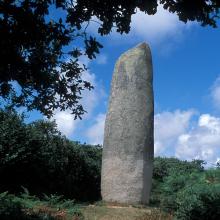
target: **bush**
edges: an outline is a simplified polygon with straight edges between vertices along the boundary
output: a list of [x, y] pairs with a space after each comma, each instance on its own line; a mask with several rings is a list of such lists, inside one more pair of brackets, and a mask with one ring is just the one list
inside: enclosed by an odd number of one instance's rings
[[155, 160], [154, 161], [153, 178], [158, 181], [162, 182], [164, 177], [166, 177], [170, 175], [176, 171], [179, 173], [183, 174], [186, 173], [191, 173], [195, 171], [204, 171], [204, 167], [202, 166], [206, 163], [202, 160], [194, 160], [190, 162], [188, 161], [182, 161], [176, 158], [169, 158], [157, 157], [153, 159]]
[[177, 200], [177, 210], [175, 214], [178, 220], [215, 220], [220, 219], [220, 184], [212, 184], [204, 183], [202, 184], [194, 184], [196, 185], [190, 187], [186, 187], [185, 189], [178, 193]]
[[205, 171], [197, 180], [193, 182], [191, 181], [181, 190], [177, 193], [177, 199], [176, 201], [177, 207], [175, 215], [176, 215], [177, 219], [184, 220], [215, 220], [220, 219], [220, 169], [211, 169]]
[[8, 195], [7, 196], [7, 192], [0, 194], [0, 219], [3, 220], [22, 220], [24, 218], [22, 210], [22, 208], [21, 204], [17, 201], [13, 201], [13, 197]]
[[169, 176], [164, 179], [164, 182], [161, 187], [162, 191], [161, 189], [160, 206], [166, 211], [173, 212], [177, 210], [177, 197], [178, 193], [185, 189], [186, 187], [191, 186], [204, 179], [203, 174], [204, 173], [196, 172], [197, 171], [187, 174], [185, 173], [183, 174], [175, 172], [173, 173]]
[[45, 220], [72, 219], [83, 220], [84, 218], [81, 212], [72, 200], [67, 200], [63, 199], [59, 196], [54, 195], [48, 196], [47, 195], [45, 199], [41, 200], [34, 196], [30, 196], [28, 191], [25, 188], [25, 193], [23, 193], [19, 196], [12, 195], [7, 193], [7, 192], [0, 194], [0, 219], [3, 220]]
[[167, 211], [171, 211], [175, 210], [176, 204], [176, 196], [177, 192], [185, 186], [189, 178], [194, 179], [193, 175], [190, 177], [191, 174], [196, 173], [200, 176], [201, 173], [203, 173], [204, 169], [203, 165], [205, 161], [199, 160], [195, 160], [190, 162], [188, 161], [182, 161], [176, 158], [169, 158], [156, 157], [154, 160], [153, 178], [152, 185], [152, 189], [151, 193], [150, 204], [154, 206], [159, 206]]
[[102, 150], [100, 146], [93, 146], [70, 141], [57, 130], [55, 122], [42, 120], [36, 121], [30, 124], [24, 124], [24, 115], [18, 115], [14, 110], [0, 110], [0, 173], [1, 179], [0, 188], [0, 192], [7, 191], [11, 193], [16, 193], [20, 192], [22, 186], [28, 188], [32, 194], [42, 196], [43, 193], [48, 194], [56, 194], [63, 195], [67, 198], [85, 201], [92, 201], [100, 199], [100, 184], [101, 162], [101, 156]]
[[179, 220], [215, 220], [220, 219], [220, 169], [209, 169], [205, 170], [203, 166], [204, 162], [200, 160], [196, 160], [191, 162], [185, 161], [181, 161], [177, 159], [173, 158], [155, 158], [154, 166], [153, 179], [153, 188], [151, 196], [151, 204], [159, 206], [164, 210], [171, 213]]
[[202, 173], [199, 169], [195, 170], [192, 170], [188, 173], [180, 169], [178, 173], [175, 168], [169, 171], [173, 171], [169, 175], [163, 177], [163, 182], [161, 183], [159, 188], [161, 193], [159, 197], [160, 205], [161, 208], [173, 214], [179, 220], [215, 220], [220, 219], [220, 169], [213, 169], [203, 170]]

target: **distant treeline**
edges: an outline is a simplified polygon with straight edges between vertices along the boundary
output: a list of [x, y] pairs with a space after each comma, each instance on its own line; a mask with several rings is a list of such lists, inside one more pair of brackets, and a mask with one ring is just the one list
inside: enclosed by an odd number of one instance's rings
[[[49, 195], [52, 194], [63, 195], [65, 198], [74, 199], [81, 202], [88, 202], [101, 200], [100, 189], [101, 163], [102, 147], [78, 143], [69, 140], [58, 131], [55, 122], [44, 120], [40, 120], [27, 124], [24, 122], [25, 116], [17, 114], [14, 110], [6, 109], [0, 111], [0, 193], [6, 191], [17, 194], [22, 190], [21, 186], [27, 188], [31, 194], [41, 197], [45, 194]], [[182, 161], [175, 158], [166, 158], [156, 157], [154, 162], [153, 183], [150, 205], [160, 207], [164, 210], [173, 214], [178, 219], [188, 220], [195, 219], [220, 219], [220, 169], [217, 165], [216, 168], [204, 169], [204, 161], [200, 160], [189, 161]]]

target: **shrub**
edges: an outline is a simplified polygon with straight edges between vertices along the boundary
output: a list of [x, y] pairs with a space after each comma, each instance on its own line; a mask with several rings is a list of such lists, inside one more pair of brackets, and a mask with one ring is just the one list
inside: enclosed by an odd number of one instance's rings
[[7, 192], [0, 194], [0, 219], [3, 220], [45, 220], [72, 219], [83, 220], [84, 218], [79, 208], [75, 205], [74, 201], [62, 199], [60, 196], [52, 195], [42, 200], [41, 200], [34, 196], [30, 196], [29, 192], [25, 188], [25, 193], [23, 193], [19, 196], [12, 195], [7, 193]]
[[17, 201], [13, 201], [13, 197], [8, 195], [7, 192], [0, 194], [0, 219], [3, 220], [22, 220], [24, 216], [23, 215], [22, 208], [21, 204]]
[[163, 209], [170, 212], [175, 213], [176, 218], [182, 220], [213, 219], [219, 219], [220, 217], [220, 169], [209, 169], [202, 172], [196, 171], [188, 174], [179, 172], [180, 173], [175, 172], [165, 178], [161, 188], [160, 205]]
[[185, 189], [186, 187], [194, 185], [200, 182], [204, 181], [204, 173], [196, 172], [197, 171], [187, 174], [185, 173], [183, 174], [175, 172], [171, 175], [165, 178], [161, 188], [162, 188], [162, 191], [160, 201], [160, 206], [165, 210], [171, 212], [173, 212], [177, 210], [177, 197], [178, 193]]
[[67, 198], [85, 201], [92, 201], [100, 199], [100, 184], [101, 162], [101, 156], [102, 150], [100, 146], [83, 145], [78, 142], [74, 142], [69, 140], [58, 131], [55, 122], [42, 120], [36, 121], [30, 124], [24, 124], [24, 115], [18, 115], [14, 110], [0, 110], [0, 173], [1, 179], [0, 188], [0, 192], [7, 191], [11, 193], [16, 193], [20, 192], [22, 186], [28, 188], [32, 194], [42, 196], [43, 193], [48, 194], [56, 194], [63, 195]]
[[190, 176], [191, 174], [196, 173], [200, 176], [201, 173], [203, 173], [204, 169], [203, 165], [205, 161], [199, 160], [195, 160], [190, 162], [188, 161], [182, 161], [176, 158], [169, 158], [155, 157], [154, 160], [153, 178], [152, 185], [152, 189], [151, 193], [150, 204], [154, 206], [159, 206], [167, 210], [175, 210], [176, 204], [176, 196], [177, 192], [185, 186], [189, 178], [192, 180], [197, 177]]
[[177, 207], [175, 215], [176, 215], [177, 219], [184, 220], [215, 220], [220, 219], [220, 169], [209, 169], [204, 172], [197, 180], [193, 182], [191, 181], [181, 190], [177, 193], [177, 199], [176, 201]]
[[177, 210], [175, 214], [178, 220], [215, 220], [220, 219], [220, 184], [216, 184], [200, 183], [201, 184], [196, 184], [190, 187], [190, 186], [186, 187], [185, 189], [178, 193], [177, 200]]

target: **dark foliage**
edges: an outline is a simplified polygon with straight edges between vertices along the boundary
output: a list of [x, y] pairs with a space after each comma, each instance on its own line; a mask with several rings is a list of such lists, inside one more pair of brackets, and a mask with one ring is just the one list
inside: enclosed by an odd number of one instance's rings
[[78, 61], [80, 55], [85, 55], [92, 60], [103, 46], [85, 31], [90, 21], [91, 23], [94, 17], [99, 19], [98, 32], [102, 35], [108, 35], [114, 26], [119, 33], [128, 33], [130, 30], [131, 16], [139, 10], [151, 15], [156, 13], [159, 4], [162, 4], [164, 8], [172, 13], [176, 13], [183, 22], [192, 21], [199, 21], [203, 26], [209, 25], [215, 28], [219, 17], [220, 0], [175, 0], [135, 0], [131, 1], [123, 0], [46, 0], [0, 0], [0, 58], [1, 62], [0, 67], [0, 95], [4, 101], [16, 106], [25, 106], [29, 110], [36, 109], [48, 117], [52, 116], [54, 110], [59, 109], [63, 110], [70, 109], [76, 118], [81, 116], [85, 111], [80, 102], [82, 90], [94, 88], [90, 83], [82, 79], [82, 72], [87, 68]]
[[[86, 54], [90, 58], [95, 58], [95, 53], [99, 53], [99, 48], [103, 47], [94, 38], [87, 36], [84, 30], [79, 31], [65, 22], [65, 15], [67, 8], [66, 1], [60, 0], [55, 1], [47, 0], [23, 0], [19, 1], [15, 0], [5, 0], [0, 2], [0, 58], [1, 62], [0, 69], [0, 96], [9, 103], [16, 106], [25, 106], [29, 110], [35, 109], [50, 117], [53, 113], [54, 109], [59, 109], [64, 110], [70, 108], [75, 117], [79, 117], [85, 112], [82, 106], [79, 102], [82, 90], [94, 88], [90, 83], [82, 79], [82, 74], [86, 67], [78, 62], [79, 55]], [[76, 38], [85, 42], [85, 54], [81, 51], [74, 46], [67, 50], [67, 46]], [[51, 16], [56, 11], [57, 16]]]
[[218, 168], [214, 169], [203, 169], [204, 161], [196, 160], [191, 162], [185, 161], [181, 161], [177, 159], [173, 158], [162, 158], [158, 157], [160, 158], [155, 158], [154, 166], [153, 183], [153, 187], [151, 197], [151, 204], [158, 206], [165, 210], [165, 211], [170, 212], [179, 220], [208, 220], [206, 219], [216, 220], [220, 218], [220, 171]]
[[204, 26], [209, 25], [213, 27], [217, 27], [217, 19], [219, 18], [219, 14], [220, 2], [217, 0], [205, 1], [207, 0], [197, 0], [193, 1], [187, 0], [135, 0], [129, 2], [125, 0], [114, 0], [110, 1], [106, 0], [96, 0], [92, 1], [88, 0], [78, 0], [75, 6], [68, 10], [69, 14], [68, 17], [68, 21], [79, 28], [82, 26], [82, 21], [91, 21], [93, 16], [97, 17], [100, 21], [100, 26], [98, 30], [101, 35], [109, 34], [113, 27], [116, 27], [117, 32], [124, 33], [128, 33], [130, 30], [131, 16], [137, 12], [138, 9], [150, 15], [157, 13], [158, 4], [162, 4], [164, 9], [165, 9], [172, 13], [176, 13], [181, 21], [185, 22], [190, 21], [196, 21], [200, 22]]
[[0, 219], [3, 220], [58, 220], [62, 219], [83, 220], [84, 218], [82, 213], [73, 200], [66, 200], [61, 198], [61, 196], [57, 196], [53, 195], [49, 197], [40, 200], [40, 199], [35, 196], [31, 196], [28, 191], [28, 190], [24, 188], [25, 193], [21, 193], [18, 197], [12, 194], [8, 194], [8, 192], [0, 193]]
[[157, 180], [162, 181], [164, 177], [166, 177], [170, 175], [173, 172], [178, 170], [179, 173], [190, 173], [194, 171], [203, 171], [204, 169], [203, 165], [206, 163], [202, 160], [194, 160], [190, 162], [188, 161], [180, 161], [179, 159], [175, 158], [168, 158], [156, 157], [154, 161], [154, 166], [153, 175], [155, 180]]
[[[158, 206], [163, 206], [163, 203], [169, 211], [169, 206], [171, 206], [171, 210], [173, 208], [176, 197], [176, 192], [185, 185], [185, 181], [187, 181], [189, 173], [190, 174], [196, 172], [200, 172], [204, 171], [204, 161], [200, 160], [195, 160], [190, 162], [188, 161], [182, 161], [176, 158], [166, 158], [158, 157], [154, 159], [153, 180], [153, 185], [151, 199], [151, 203]], [[168, 188], [167, 187], [165, 191], [164, 184], [165, 182], [170, 184], [170, 188], [169, 189], [173, 192], [169, 192]], [[169, 178], [174, 178], [172, 183], [171, 183]]]
[[194, 176], [194, 179], [190, 178], [182, 189], [177, 192], [176, 206], [176, 210], [175, 214], [177, 219], [184, 220], [216, 220], [220, 218], [220, 169], [209, 169], [204, 172], [200, 175]]
[[23, 116], [19, 116], [15, 112], [10, 110], [4, 111], [0, 110], [0, 174], [1, 178], [0, 187], [0, 192], [8, 190], [13, 193], [21, 191], [21, 185], [29, 189], [31, 193], [41, 196], [44, 194], [56, 194], [63, 195], [67, 198], [73, 198], [83, 201], [96, 200], [100, 198], [100, 180], [101, 158], [101, 148], [98, 146], [82, 145], [76, 142], [72, 142], [68, 140], [57, 131], [55, 123], [47, 121], [37, 121], [27, 125], [23, 120]]
[[24, 218], [23, 212], [22, 211], [22, 207], [20, 203], [18, 201], [14, 202], [11, 196], [8, 196], [7, 193], [3, 193], [1, 194], [0, 195], [0, 219], [3, 220], [23, 220]]

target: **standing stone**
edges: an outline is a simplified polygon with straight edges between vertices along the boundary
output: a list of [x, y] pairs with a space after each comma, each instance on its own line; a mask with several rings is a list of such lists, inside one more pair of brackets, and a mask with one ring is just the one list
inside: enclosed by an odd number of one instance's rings
[[154, 114], [153, 85], [152, 61], [150, 49], [146, 43], [143, 43], [121, 55], [116, 64], [111, 86], [111, 95], [105, 125], [104, 144], [103, 149], [102, 168], [101, 191], [103, 200], [107, 202], [113, 202], [129, 204], [148, 204], [151, 188], [154, 146], [153, 130]]

